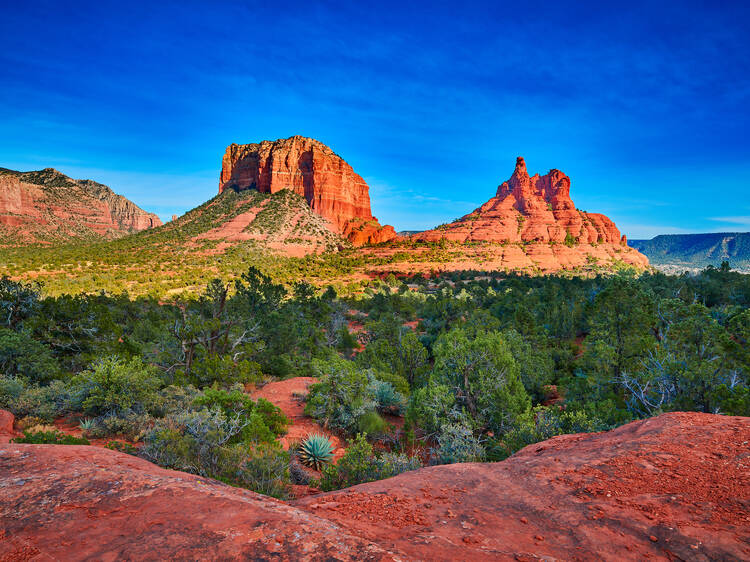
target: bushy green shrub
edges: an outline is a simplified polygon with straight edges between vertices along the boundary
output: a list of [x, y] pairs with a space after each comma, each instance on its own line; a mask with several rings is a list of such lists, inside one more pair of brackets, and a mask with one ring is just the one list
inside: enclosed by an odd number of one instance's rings
[[397, 415], [401, 414], [405, 404], [405, 399], [403, 395], [397, 391], [391, 383], [382, 380], [374, 379], [370, 384], [370, 390], [375, 400], [377, 410], [382, 413]]
[[[420, 384], [428, 370], [428, 352], [415, 333], [411, 330], [402, 326], [391, 319], [386, 319], [372, 326], [374, 338], [367, 346], [364, 351], [357, 356], [356, 361], [360, 366], [395, 375], [398, 379], [387, 378], [388, 382], [392, 382], [399, 392], [405, 395], [409, 395], [409, 387]], [[402, 386], [395, 383], [399, 379], [406, 381], [406, 385]]]
[[357, 420], [357, 428], [359, 433], [364, 434], [371, 438], [376, 438], [382, 436], [388, 430], [388, 425], [376, 411], [368, 411], [361, 415]]
[[528, 445], [549, 439], [558, 435], [574, 433], [582, 433], [602, 431], [609, 428], [601, 421], [581, 410], [573, 411], [563, 410], [556, 406], [545, 407], [539, 406], [527, 414], [518, 418], [514, 428], [493, 443], [488, 448], [488, 456], [490, 460], [502, 460]]
[[234, 483], [258, 493], [282, 499], [287, 499], [290, 493], [289, 454], [276, 443], [259, 443], [251, 447], [247, 446], [235, 449], [237, 471], [233, 475], [230, 468], [225, 479], [230, 483]]
[[57, 431], [48, 431], [32, 432], [27, 430], [22, 437], [18, 437], [11, 440], [15, 443], [40, 444], [69, 445], [89, 445], [89, 441], [84, 438], [80, 438]]
[[335, 490], [366, 482], [377, 480], [377, 469], [372, 446], [366, 439], [366, 435], [358, 434], [349, 444], [344, 454], [335, 465], [328, 465], [323, 467], [320, 488], [325, 491]]
[[46, 386], [31, 385], [21, 379], [0, 377], [0, 408], [7, 409], [18, 417], [33, 416], [46, 422], [50, 422], [72, 410], [73, 397], [70, 386], [61, 381], [54, 381]]
[[502, 331], [502, 338], [507, 344], [510, 351], [519, 367], [519, 375], [524, 388], [535, 403], [541, 402], [545, 397], [545, 387], [553, 383], [554, 371], [555, 367], [553, 357], [545, 345], [541, 345], [540, 338], [524, 337], [514, 329]]
[[377, 474], [379, 479], [389, 478], [405, 472], [422, 468], [422, 464], [420, 460], [417, 456], [408, 456], [402, 453], [381, 452], [376, 459], [378, 466]]
[[146, 432], [150, 429], [154, 422], [155, 418], [147, 413], [138, 413], [130, 410], [116, 414], [106, 415], [99, 416], [91, 420], [91, 426], [86, 432], [87, 436], [94, 438], [101, 438], [115, 436], [120, 436], [132, 441], [140, 440]]
[[191, 373], [191, 380], [200, 387], [217, 383], [221, 385], [256, 383], [260, 382], [263, 377], [260, 365], [256, 362], [245, 359], [236, 361], [229, 355], [221, 356], [214, 354], [209, 354], [194, 364]]
[[140, 357], [127, 360], [116, 357], [109, 357], [96, 362], [87, 370], [73, 378], [72, 383], [76, 388], [81, 409], [84, 413], [95, 416], [120, 415], [128, 411], [144, 413], [154, 406], [161, 383], [153, 367], [144, 364]]
[[525, 413], [530, 408], [530, 400], [520, 380], [518, 366], [501, 334], [497, 332], [479, 332], [472, 338], [463, 329], [455, 329], [440, 336], [434, 345], [435, 363], [428, 385], [413, 394], [409, 417], [430, 435], [436, 435], [448, 424], [459, 422], [476, 434], [489, 433], [500, 434], [511, 427], [516, 417]]
[[219, 479], [226, 482], [247, 487], [259, 492], [284, 497], [289, 483], [288, 465], [289, 457], [276, 443], [258, 443], [254, 445], [237, 441], [247, 422], [238, 415], [228, 416], [217, 406], [211, 408], [171, 415], [157, 421], [153, 428], [144, 438], [144, 445], [139, 452], [141, 456], [161, 466]]
[[481, 462], [484, 458], [485, 454], [484, 447], [468, 426], [453, 423], [447, 424], [442, 428], [437, 440], [438, 444], [436, 451], [436, 460], [441, 464], [446, 464], [472, 462]]
[[214, 408], [218, 406], [228, 419], [237, 418], [243, 427], [239, 434], [234, 438], [234, 442], [270, 442], [286, 432], [289, 421], [277, 406], [262, 398], [256, 402], [238, 387], [228, 391], [212, 388], [207, 388], [195, 398], [194, 405], [198, 407]]
[[364, 415], [376, 410], [376, 403], [371, 391], [371, 381], [366, 372], [356, 368], [355, 364], [339, 358], [328, 361], [317, 361], [313, 363], [319, 382], [310, 386], [305, 410], [306, 414], [311, 416], [322, 423], [324, 427], [333, 427], [352, 433], [357, 429], [359, 419]]
[[60, 367], [47, 346], [33, 339], [26, 333], [18, 332], [5, 328], [0, 328], [0, 373], [8, 377], [24, 377], [32, 382], [41, 383], [48, 382], [60, 376]]
[[169, 414], [188, 410], [192, 408], [196, 399], [201, 393], [192, 385], [181, 386], [173, 385], [169, 385], [160, 390], [151, 408], [151, 412], [154, 417], [163, 417]]
[[375, 370], [372, 373], [375, 379], [388, 383], [393, 387], [395, 391], [404, 397], [408, 397], [410, 395], [411, 391], [408, 381], [402, 376], [391, 372]]
[[128, 443], [123, 442], [115, 440], [111, 440], [113, 441], [109, 441], [105, 444], [105, 448], [133, 455], [137, 455], [138, 451], [136, 447]]
[[410, 422], [418, 425], [427, 436], [437, 436], [443, 426], [447, 423], [466, 420], [467, 415], [456, 407], [456, 397], [448, 385], [432, 381], [427, 386], [417, 389], [411, 396], [407, 417]]
[[16, 377], [8, 377], [0, 375], [0, 408], [5, 409], [11, 409], [11, 404], [17, 400], [26, 389], [28, 384], [25, 381]]

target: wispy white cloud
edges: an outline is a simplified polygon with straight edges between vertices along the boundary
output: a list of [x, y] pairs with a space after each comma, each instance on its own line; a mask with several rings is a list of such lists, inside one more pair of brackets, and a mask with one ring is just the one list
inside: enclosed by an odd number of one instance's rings
[[709, 217], [709, 220], [719, 222], [730, 224], [744, 226], [742, 227], [750, 228], [750, 215], [740, 215], [736, 216], [729, 216]]
[[621, 232], [626, 235], [630, 239], [649, 239], [661, 234], [685, 234], [698, 232], [670, 225], [638, 224], [626, 223], [624, 222], [617, 225]]

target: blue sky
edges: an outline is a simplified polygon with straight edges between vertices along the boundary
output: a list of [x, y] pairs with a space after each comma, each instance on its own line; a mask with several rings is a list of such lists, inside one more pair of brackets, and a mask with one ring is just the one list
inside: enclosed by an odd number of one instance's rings
[[516, 156], [523, 155], [531, 173], [559, 168], [572, 177], [571, 195], [580, 209], [608, 214], [631, 239], [661, 233], [750, 230], [750, 9], [740, 2], [662, 3], [471, 2], [377, 3], [309, 1], [272, 4], [229, 2], [34, 2], [5, 2], [0, 25], [0, 166], [24, 170], [54, 167], [71, 176], [98, 180], [164, 218], [185, 212], [216, 194], [223, 150], [231, 142], [246, 143], [300, 134], [324, 141], [369, 182], [374, 215], [400, 230], [428, 228], [465, 214], [494, 195], [497, 186], [512, 173]]

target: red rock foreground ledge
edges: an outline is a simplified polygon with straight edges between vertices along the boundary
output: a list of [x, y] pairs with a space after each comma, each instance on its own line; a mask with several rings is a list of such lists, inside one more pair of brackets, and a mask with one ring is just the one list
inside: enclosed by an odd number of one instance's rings
[[80, 446], [0, 445], [0, 560], [145, 559], [403, 560], [531, 560], [540, 558], [574, 560], [750, 560], [750, 418], [675, 412], [599, 434], [562, 436], [530, 446], [505, 462], [432, 467], [386, 480], [300, 500], [290, 505], [206, 479], [158, 468], [144, 461], [114, 451]]

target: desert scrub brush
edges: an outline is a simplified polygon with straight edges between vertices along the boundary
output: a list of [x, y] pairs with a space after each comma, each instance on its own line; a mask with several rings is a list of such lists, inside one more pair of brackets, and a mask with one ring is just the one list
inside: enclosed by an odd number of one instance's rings
[[316, 470], [320, 470], [324, 464], [330, 463], [333, 458], [333, 446], [330, 441], [326, 436], [319, 434], [311, 434], [300, 445], [297, 453], [300, 460], [303, 464]]

